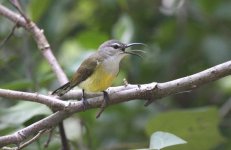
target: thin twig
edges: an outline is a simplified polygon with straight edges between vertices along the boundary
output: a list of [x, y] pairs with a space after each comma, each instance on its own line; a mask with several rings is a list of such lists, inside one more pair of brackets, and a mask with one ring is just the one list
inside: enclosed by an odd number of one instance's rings
[[18, 147], [11, 147], [13, 148], [9, 147], [4, 147], [1, 149], [6, 150], [20, 150], [24, 148], [35, 141], [36, 140], [47, 130], [45, 129], [40, 131], [39, 131], [36, 135], [29, 140], [22, 144]]
[[27, 146], [39, 138], [46, 130], [46, 129], [39, 131], [37, 135], [36, 135], [32, 138], [26, 142], [21, 145], [20, 146], [18, 149], [19, 150]]
[[13, 36], [15, 30], [18, 26], [17, 22], [13, 27], [11, 31], [7, 36], [7, 37], [3, 39], [3, 40], [0, 44], [0, 49], [4, 46], [9, 39]]
[[105, 110], [105, 105], [103, 108], [101, 105], [100, 109], [96, 115], [96, 118], [99, 118], [104, 110]]
[[45, 144], [44, 143], [44, 148], [47, 148], [50, 143], [53, 133], [54, 129], [53, 127], [49, 132], [48, 138]]
[[28, 23], [31, 21], [29, 19], [22, 10], [22, 8], [20, 2], [17, 0], [7, 0], [12, 4], [10, 5], [14, 6], [17, 10], [23, 17], [26, 21]]

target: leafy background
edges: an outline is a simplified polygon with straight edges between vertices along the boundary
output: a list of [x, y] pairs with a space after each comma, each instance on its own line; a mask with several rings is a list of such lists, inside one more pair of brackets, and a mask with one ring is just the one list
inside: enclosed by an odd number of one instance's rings
[[[155, 82], [164, 82], [192, 74], [226, 61], [231, 57], [231, 46], [230, 42], [231, 32], [231, 2], [227, 0], [196, 0], [192, 1], [186, 0], [157, 0], [153, 1], [147, 0], [67, 0], [63, 1], [47, 0], [21, 0], [25, 13], [44, 30], [55, 55], [69, 77], [72, 75], [83, 59], [95, 51], [100, 44], [106, 40], [113, 38], [126, 42], [142, 42], [149, 45], [145, 59], [130, 57], [124, 60], [121, 65], [121, 72], [113, 85], [121, 85], [125, 77], [129, 83], [136, 84]], [[134, 101], [108, 107], [99, 119], [95, 119], [96, 109], [76, 114], [65, 120], [66, 129], [73, 148], [78, 149], [123, 149], [148, 147], [150, 135], [156, 131], [165, 131], [175, 134], [189, 143], [165, 149], [190, 149], [213, 149], [226, 150], [231, 149], [231, 125], [230, 113], [222, 114], [223, 107], [230, 98], [231, 92], [231, 78], [227, 77], [218, 81], [211, 83], [193, 91], [182, 93], [167, 97], [157, 101], [148, 107], [143, 107], [144, 101]], [[46, 94], [59, 86], [56, 78], [29, 33], [19, 28], [7, 43], [0, 48], [0, 88], [41, 93]], [[44, 117], [51, 113], [47, 107], [28, 102], [18, 102], [0, 98], [0, 135], [11, 133]], [[0, 15], [0, 42], [4, 39], [11, 30], [14, 24]], [[43, 149], [43, 145], [47, 138], [46, 135], [25, 149]], [[56, 132], [48, 149], [57, 149], [60, 145], [58, 133]], [[0, 0], [2, 4], [14, 10], [7, 0]]]

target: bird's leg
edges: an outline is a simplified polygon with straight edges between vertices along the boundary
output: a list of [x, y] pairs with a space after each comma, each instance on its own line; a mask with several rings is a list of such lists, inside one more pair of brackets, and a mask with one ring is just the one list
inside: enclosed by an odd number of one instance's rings
[[83, 88], [82, 91], [82, 100], [81, 101], [83, 102], [83, 106], [84, 112], [86, 109], [86, 105], [87, 107], [88, 103], [85, 96], [85, 92]]
[[103, 91], [103, 95], [104, 99], [103, 103], [101, 104], [100, 111], [97, 113], [96, 118], [99, 118], [102, 113], [106, 107], [110, 99], [109, 100], [109, 96], [107, 92], [105, 91]]

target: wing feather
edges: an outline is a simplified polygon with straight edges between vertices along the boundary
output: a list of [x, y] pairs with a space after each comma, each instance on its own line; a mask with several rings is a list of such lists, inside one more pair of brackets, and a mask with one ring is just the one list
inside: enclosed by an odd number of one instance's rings
[[93, 74], [99, 64], [101, 63], [102, 59], [99, 58], [97, 54], [93, 54], [95, 55], [91, 55], [90, 57], [83, 61], [79, 68], [78, 68], [76, 72], [72, 78], [70, 82], [71, 84], [71, 86], [75, 86], [79, 84], [83, 81], [85, 80]]

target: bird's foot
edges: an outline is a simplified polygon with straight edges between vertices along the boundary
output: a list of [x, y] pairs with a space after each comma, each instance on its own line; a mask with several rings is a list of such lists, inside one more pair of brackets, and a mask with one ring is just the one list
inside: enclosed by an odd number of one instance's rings
[[83, 109], [84, 111], [88, 108], [86, 107], [89, 106], [89, 104], [87, 100], [83, 97], [81, 100], [83, 104]]

